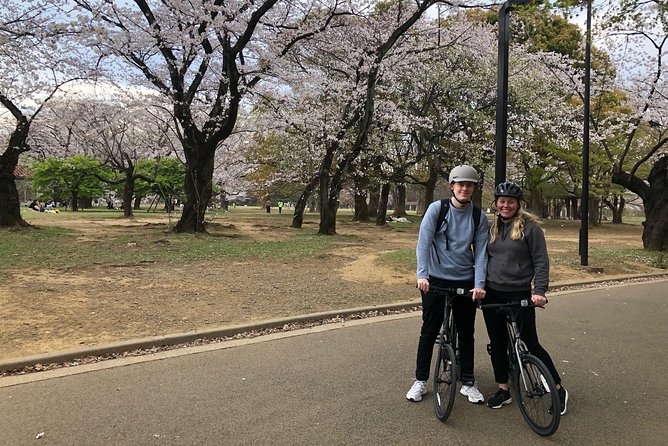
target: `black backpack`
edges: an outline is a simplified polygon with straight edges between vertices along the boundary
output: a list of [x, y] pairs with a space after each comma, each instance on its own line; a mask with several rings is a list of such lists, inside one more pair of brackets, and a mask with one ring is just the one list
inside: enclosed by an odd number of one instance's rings
[[[436, 234], [445, 220], [451, 204], [450, 199], [446, 198], [441, 200], [441, 206], [435, 228], [435, 234]], [[474, 227], [473, 238], [472, 245], [475, 246], [475, 239], [477, 231], [477, 228], [480, 222], [482, 212], [480, 208], [472, 204], [473, 208], [472, 216]], [[446, 237], [446, 251], [448, 246], [447, 235]]]

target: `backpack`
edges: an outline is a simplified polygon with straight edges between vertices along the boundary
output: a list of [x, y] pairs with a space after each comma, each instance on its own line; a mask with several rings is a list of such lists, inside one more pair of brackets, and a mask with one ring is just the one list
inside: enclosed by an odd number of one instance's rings
[[[435, 235], [443, 223], [444, 222], [450, 207], [451, 203], [449, 198], [441, 199], [441, 206], [435, 228]], [[480, 208], [472, 204], [473, 207], [472, 218], [474, 226], [472, 245], [475, 246], [475, 239], [477, 231], [477, 228], [480, 222], [482, 212]], [[446, 250], [448, 245], [447, 236], [446, 234]]]

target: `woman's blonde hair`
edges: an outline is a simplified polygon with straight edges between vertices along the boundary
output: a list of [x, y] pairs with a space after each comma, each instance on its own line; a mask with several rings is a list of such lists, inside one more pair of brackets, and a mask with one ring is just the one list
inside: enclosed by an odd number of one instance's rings
[[[521, 202], [520, 207], [514, 217], [512, 222], [511, 233], [511, 240], [524, 239], [524, 230], [525, 222], [531, 222], [540, 223], [540, 219], [535, 215], [521, 208]], [[499, 232], [499, 222], [501, 221], [501, 217], [497, 215], [495, 219], [494, 219], [490, 228], [490, 235], [489, 244], [494, 243]]]

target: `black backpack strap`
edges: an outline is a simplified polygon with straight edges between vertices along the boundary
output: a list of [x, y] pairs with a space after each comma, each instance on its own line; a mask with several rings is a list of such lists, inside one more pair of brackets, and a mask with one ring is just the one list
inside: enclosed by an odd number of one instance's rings
[[[447, 199], [442, 199], [440, 202], [441, 206], [439, 212], [438, 218], [435, 226], [434, 235], [436, 235], [444, 221], [449, 210], [450, 202], [449, 198]], [[440, 259], [438, 255], [438, 249], [437, 251], [435, 240], [432, 243], [437, 257], [440, 265]], [[447, 235], [445, 241], [445, 249], [447, 250], [448, 246]]]
[[438, 217], [435, 228], [435, 233], [437, 233], [443, 223], [444, 222], [449, 210], [450, 204], [450, 200], [448, 199], [442, 199]]
[[474, 225], [473, 232], [473, 237], [472, 244], [474, 248], [475, 246], [475, 242], [477, 231], [480, 221], [482, 212], [480, 208], [474, 205], [473, 206], [473, 211], [472, 216]]

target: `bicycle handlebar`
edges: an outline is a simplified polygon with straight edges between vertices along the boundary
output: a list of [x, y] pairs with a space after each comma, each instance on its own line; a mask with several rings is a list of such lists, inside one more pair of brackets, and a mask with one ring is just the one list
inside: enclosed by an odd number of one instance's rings
[[438, 294], [452, 294], [470, 297], [471, 293], [469, 290], [462, 288], [439, 287], [431, 285], [429, 287], [429, 292], [434, 292]]
[[492, 304], [481, 304], [480, 308], [484, 310], [487, 309], [492, 310], [490, 309], [516, 308], [514, 309], [525, 308], [532, 308], [530, 307], [538, 308], [544, 308], [544, 306], [540, 306], [535, 304], [529, 299], [521, 299], [523, 300], [513, 302]]

